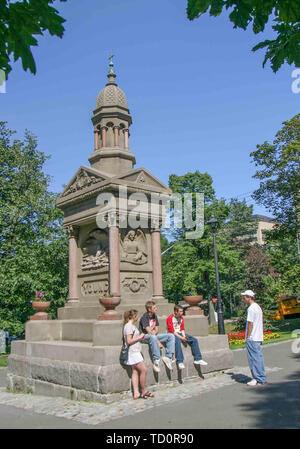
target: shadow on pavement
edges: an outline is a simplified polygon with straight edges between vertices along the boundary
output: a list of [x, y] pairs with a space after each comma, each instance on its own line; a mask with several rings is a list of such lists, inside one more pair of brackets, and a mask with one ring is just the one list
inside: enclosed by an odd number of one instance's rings
[[232, 379], [238, 383], [242, 383], [244, 384], [250, 381], [252, 378], [248, 376], [241, 373], [239, 373], [227, 372], [226, 374], [231, 376]]
[[300, 371], [294, 373], [281, 382], [271, 383], [267, 383], [266, 385], [250, 388], [254, 395], [254, 399], [249, 403], [245, 403], [240, 405], [242, 409], [247, 412], [256, 412], [256, 425], [260, 428], [270, 428], [274, 429], [279, 428], [300, 428]]

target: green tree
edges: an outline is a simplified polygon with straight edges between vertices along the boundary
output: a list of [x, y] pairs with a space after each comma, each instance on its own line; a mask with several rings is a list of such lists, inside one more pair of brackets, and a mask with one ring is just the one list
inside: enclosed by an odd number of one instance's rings
[[[212, 235], [209, 227], [205, 226], [203, 238], [188, 241], [184, 236], [186, 229], [178, 230], [173, 234], [175, 238], [174, 247], [163, 255], [163, 278], [165, 295], [170, 300], [176, 302], [183, 299], [183, 296], [196, 293], [201, 294], [206, 298], [216, 296], [216, 284]], [[217, 200], [212, 185], [212, 179], [210, 175], [197, 171], [183, 176], [171, 175], [169, 179], [169, 186], [175, 193], [195, 193], [204, 192], [205, 205], [204, 212], [206, 222], [213, 213], [219, 221], [221, 230], [230, 214], [230, 206], [226, 204], [225, 199]], [[234, 298], [241, 290], [246, 275], [245, 262], [241, 259], [239, 251], [228, 241], [228, 237], [219, 232], [217, 237], [218, 243], [219, 268], [221, 293], [227, 310], [229, 310], [230, 298]]]
[[272, 240], [272, 233], [270, 232], [267, 238], [268, 245], [267, 252], [270, 262], [278, 274], [277, 284], [278, 295], [284, 295], [288, 294], [298, 296], [300, 299], [300, 285], [299, 281], [300, 277], [300, 260], [297, 249], [297, 243], [293, 237], [289, 235], [287, 235], [279, 239], [275, 236], [276, 238]]
[[42, 152], [37, 151], [37, 140], [26, 130], [24, 141], [11, 139], [15, 131], [9, 130], [4, 122], [0, 122], [0, 287], [0, 328], [7, 330], [12, 334], [20, 334], [24, 328], [24, 324], [33, 312], [31, 305], [35, 290], [45, 291], [47, 299], [51, 301], [51, 310], [54, 317], [56, 308], [64, 304], [67, 293], [68, 244], [66, 235], [62, 232], [62, 212], [55, 207], [56, 195], [48, 191], [49, 177], [43, 173], [43, 166], [47, 158]]
[[[31, 50], [31, 46], [37, 46], [38, 42], [35, 35], [43, 35], [46, 30], [51, 34], [62, 38], [64, 31], [63, 24], [66, 20], [59, 16], [58, 11], [50, 5], [56, 0], [25, 0], [13, 2], [9, 0], [0, 0], [0, 67], [6, 74], [6, 78], [11, 69], [11, 57], [15, 61], [21, 58], [24, 71], [28, 69], [33, 73], [36, 74], [36, 65]], [[59, 0], [62, 2], [67, 0]]]
[[204, 14], [209, 10], [210, 16], [218, 16], [222, 13], [224, 9], [230, 9], [229, 19], [234, 24], [234, 28], [240, 28], [246, 30], [251, 23], [252, 25], [252, 31], [256, 34], [264, 31], [266, 25], [273, 16], [273, 29], [277, 34], [277, 38], [273, 40], [264, 40], [251, 49], [255, 51], [262, 48], [266, 48], [265, 57], [263, 63], [263, 68], [269, 59], [273, 71], [276, 72], [281, 66], [285, 62], [291, 65], [300, 66], [300, 5], [299, 0], [203, 0], [188, 0], [187, 13], [188, 18], [192, 20]]
[[253, 193], [253, 198], [271, 212], [278, 222], [276, 232], [282, 235], [290, 234], [296, 239], [297, 231], [299, 227], [298, 221], [300, 206], [300, 114], [296, 114], [291, 120], [283, 122], [283, 128], [276, 134], [275, 139], [272, 144], [265, 142], [261, 145], [257, 145], [257, 150], [251, 153], [254, 163], [260, 168], [253, 177], [260, 180], [260, 187]]
[[229, 208], [229, 212], [228, 217], [221, 231], [221, 234], [228, 238], [228, 243], [235, 245], [238, 251], [244, 256], [253, 240], [253, 234], [256, 233], [257, 229], [258, 220], [253, 218], [253, 205], [248, 206], [245, 200], [240, 201], [236, 198], [232, 198], [228, 204]]
[[262, 247], [257, 244], [250, 247], [246, 254], [245, 258], [247, 265], [248, 271], [245, 287], [254, 291], [258, 297], [263, 295], [265, 285], [264, 280], [265, 276], [270, 276], [276, 279], [277, 274], [270, 262], [270, 260], [266, 252]]

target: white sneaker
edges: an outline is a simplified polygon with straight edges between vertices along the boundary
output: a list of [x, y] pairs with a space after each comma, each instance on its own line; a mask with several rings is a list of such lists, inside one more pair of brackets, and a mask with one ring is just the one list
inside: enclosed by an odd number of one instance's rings
[[199, 365], [205, 366], [209, 364], [208, 363], [202, 359], [200, 360], [196, 360], [195, 359], [194, 364]]
[[256, 386], [258, 382], [257, 383], [256, 379], [252, 379], [251, 381], [247, 382], [247, 385], [252, 386]]
[[165, 364], [169, 370], [173, 370], [172, 360], [170, 358], [166, 357], [162, 357], [162, 359]]
[[178, 369], [181, 370], [185, 368], [185, 367], [184, 363], [178, 363]]
[[153, 365], [153, 370], [156, 372], [160, 372], [160, 368], [159, 363], [161, 361], [157, 360], [154, 360]]

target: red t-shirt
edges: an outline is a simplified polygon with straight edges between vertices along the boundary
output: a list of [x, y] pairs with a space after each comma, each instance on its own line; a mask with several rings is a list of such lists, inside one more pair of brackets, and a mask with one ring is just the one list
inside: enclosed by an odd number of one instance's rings
[[182, 316], [177, 318], [173, 315], [175, 314], [171, 314], [167, 319], [167, 326], [168, 332], [172, 333], [176, 332], [178, 333], [184, 330], [184, 320]]

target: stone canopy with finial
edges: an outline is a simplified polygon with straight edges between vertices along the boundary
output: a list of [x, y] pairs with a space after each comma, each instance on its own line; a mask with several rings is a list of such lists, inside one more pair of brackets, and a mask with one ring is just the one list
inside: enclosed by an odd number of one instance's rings
[[108, 79], [108, 83], [106, 84], [112, 84], [110, 83], [116, 84], [115, 82], [116, 74], [114, 70], [114, 66], [113, 57], [116, 56], [111, 53], [108, 59], [109, 59], [110, 62], [109, 63], [110, 68], [108, 74], [107, 73]]
[[114, 55], [111, 53], [109, 57], [109, 70], [107, 74], [108, 80], [105, 86], [98, 95], [96, 103], [96, 109], [93, 111], [92, 122], [94, 126], [94, 151], [89, 158], [92, 167], [110, 175], [114, 175], [124, 173], [132, 169], [135, 163], [135, 158], [133, 153], [131, 153], [129, 145], [129, 130], [132, 120], [127, 104], [125, 93], [119, 88], [115, 80], [116, 76], [113, 59]]
[[108, 74], [107, 72], [108, 81], [106, 85], [100, 92], [98, 95], [96, 103], [96, 108], [111, 106], [118, 106], [122, 108], [126, 108], [128, 110], [127, 100], [125, 94], [118, 86], [115, 80], [116, 74], [114, 69], [114, 65], [113, 58], [115, 55], [111, 54], [108, 59], [109, 59], [109, 66], [110, 68]]

